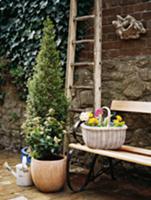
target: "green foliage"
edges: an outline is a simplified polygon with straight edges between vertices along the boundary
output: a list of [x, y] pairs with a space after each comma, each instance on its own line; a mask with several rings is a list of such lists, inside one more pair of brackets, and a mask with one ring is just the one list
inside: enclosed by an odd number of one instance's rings
[[[0, 22], [1, 29], [0, 40], [0, 44], [3, 48], [2, 47], [0, 51], [0, 55], [6, 55], [10, 59], [12, 63], [11, 68], [15, 68], [15, 70], [17, 65], [23, 69], [21, 75], [15, 77], [14, 83], [24, 99], [27, 92], [26, 85], [27, 79], [31, 76], [33, 67], [35, 64], [35, 58], [39, 50], [40, 42], [42, 35], [43, 22], [48, 15], [52, 19], [55, 25], [57, 47], [61, 53], [61, 59], [63, 66], [66, 60], [66, 55], [67, 33], [68, 27], [69, 5], [70, 0], [26, 0], [22, 1], [16, 0], [0, 0], [1, 13]], [[79, 10], [82, 11], [78, 14], [84, 14], [84, 12], [88, 10], [93, 1], [79, 0]]]
[[30, 116], [38, 116], [45, 117], [49, 109], [52, 108], [56, 111], [57, 119], [61, 120], [65, 120], [66, 119], [67, 107], [67, 102], [63, 89], [62, 90], [63, 84], [63, 80], [62, 78], [63, 74], [59, 56], [59, 53], [56, 48], [54, 28], [51, 20], [47, 19], [44, 24], [44, 35], [41, 42], [41, 48], [38, 55], [36, 60], [37, 64], [35, 65], [33, 77], [29, 80], [28, 85], [28, 89], [29, 93], [27, 101], [27, 111]]
[[13, 82], [15, 86], [19, 93], [18, 94], [20, 98], [21, 99], [25, 100], [26, 99], [27, 89], [27, 88], [24, 81], [23, 82], [24, 78], [24, 69], [20, 66], [16, 67], [14, 67], [10, 69], [10, 74], [12, 78], [12, 84]]
[[27, 100], [27, 117], [25, 122], [23, 125], [23, 130], [26, 135], [27, 143], [31, 147], [32, 156], [38, 159], [49, 159], [53, 157], [53, 155], [59, 154], [63, 137], [63, 130], [62, 121], [66, 119], [68, 103], [63, 90], [62, 72], [62, 68], [60, 62], [59, 53], [56, 48], [54, 28], [52, 21], [49, 19], [47, 19], [44, 24], [43, 37], [41, 43], [41, 47], [36, 60], [37, 64], [35, 65], [34, 70], [33, 76], [28, 82], [28, 88], [29, 92]]
[[54, 155], [55, 156], [59, 155], [62, 149], [63, 131], [64, 133], [63, 124], [57, 120], [54, 116], [55, 113], [53, 109], [49, 109], [48, 113], [45, 118], [39, 117], [32, 118], [27, 120], [25, 124], [23, 124], [23, 127], [26, 133], [26, 141], [30, 148], [30, 150], [31, 156], [32, 156], [37, 159], [50, 160], [54, 159]]
[[8, 68], [9, 64], [8, 60], [4, 59], [6, 58], [0, 57], [0, 104], [1, 106], [4, 102], [5, 96], [5, 92], [3, 90], [3, 86], [5, 85], [6, 81], [6, 77], [8, 73]]

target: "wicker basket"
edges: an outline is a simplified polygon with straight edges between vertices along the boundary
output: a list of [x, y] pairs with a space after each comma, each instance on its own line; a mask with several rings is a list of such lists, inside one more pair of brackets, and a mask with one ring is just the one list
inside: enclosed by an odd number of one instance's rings
[[110, 116], [111, 116], [109, 108], [105, 107], [102, 108], [105, 109], [106, 109], [108, 113], [108, 123], [107, 127], [94, 127], [88, 126], [83, 123], [82, 125], [81, 123], [82, 136], [85, 143], [88, 147], [99, 149], [117, 149], [121, 147], [124, 144], [126, 136], [126, 132], [127, 126], [125, 125], [122, 127], [110, 127]]

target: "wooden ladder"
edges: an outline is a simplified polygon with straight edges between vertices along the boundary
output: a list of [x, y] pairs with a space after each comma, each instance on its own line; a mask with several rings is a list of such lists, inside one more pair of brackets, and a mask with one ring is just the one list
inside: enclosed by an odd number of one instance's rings
[[[94, 98], [93, 109], [100, 108], [101, 106], [101, 80], [102, 54], [101, 49], [102, 43], [102, 0], [95, 0], [94, 6], [95, 12], [94, 10], [94, 15], [81, 16], [77, 16], [77, 0], [70, 0], [70, 11], [68, 39], [67, 59], [66, 80], [66, 95], [67, 97], [70, 101], [72, 104], [72, 89], [92, 89], [94, 92]], [[86, 66], [92, 66], [93, 68], [93, 79], [94, 85], [92, 86], [85, 86], [81, 85], [81, 86], [74, 85], [74, 75], [75, 67], [83, 67]], [[76, 46], [78, 44], [83, 44], [85, 43], [94, 43], [94, 49], [93, 47], [94, 55], [94, 61], [92, 62], [75, 62], [75, 58]], [[90, 19], [94, 19], [94, 39], [87, 39], [77, 40], [76, 37], [77, 26], [77, 22], [81, 21], [90, 20]], [[74, 109], [70, 109], [70, 111], [75, 112], [79, 112], [83, 111], [82, 109], [78, 108]]]

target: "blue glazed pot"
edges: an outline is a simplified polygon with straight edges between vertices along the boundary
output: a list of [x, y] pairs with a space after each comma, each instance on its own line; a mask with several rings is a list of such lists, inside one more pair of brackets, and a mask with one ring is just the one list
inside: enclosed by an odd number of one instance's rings
[[24, 156], [27, 158], [27, 164], [30, 165], [31, 161], [31, 157], [29, 155], [27, 151], [28, 147], [27, 146], [21, 149], [21, 161]]

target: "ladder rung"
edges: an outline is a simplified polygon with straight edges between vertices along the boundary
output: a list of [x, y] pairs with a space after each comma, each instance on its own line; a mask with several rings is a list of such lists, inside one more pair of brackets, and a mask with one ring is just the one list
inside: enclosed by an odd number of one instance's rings
[[73, 108], [72, 108], [68, 110], [72, 112], [76, 112], [80, 113], [85, 111], [85, 109]]
[[77, 85], [79, 86], [72, 86], [69, 88], [74, 89], [93, 89], [93, 85], [89, 86], [91, 85], [87, 86]]
[[95, 17], [95, 15], [86, 15], [88, 16], [83, 16], [77, 17], [73, 20], [79, 21], [83, 21], [89, 19], [94, 19]]
[[94, 39], [82, 39], [84, 40], [79, 40], [73, 41], [73, 44], [77, 44], [86, 43], [94, 43]]
[[77, 63], [72, 63], [71, 66], [84, 66], [88, 65], [89, 66], [93, 66], [94, 64], [94, 62], [75, 62]]

